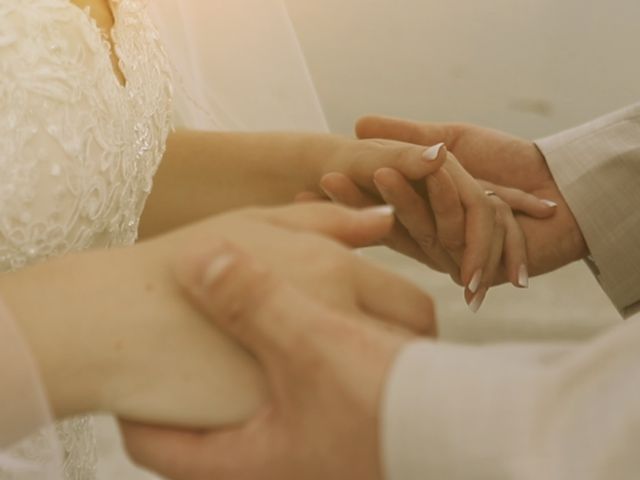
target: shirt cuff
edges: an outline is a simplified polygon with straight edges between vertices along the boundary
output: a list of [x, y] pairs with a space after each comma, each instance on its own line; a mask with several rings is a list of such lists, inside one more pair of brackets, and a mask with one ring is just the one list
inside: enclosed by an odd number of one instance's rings
[[591, 254], [588, 263], [605, 292], [623, 316], [627, 317], [640, 310], [640, 103], [573, 129], [536, 141], [537, 146], [545, 157], [554, 178], [581, 229]]

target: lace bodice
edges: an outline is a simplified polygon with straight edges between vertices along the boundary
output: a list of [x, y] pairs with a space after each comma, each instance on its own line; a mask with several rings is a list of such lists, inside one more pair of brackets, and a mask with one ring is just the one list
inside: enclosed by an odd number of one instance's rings
[[[125, 87], [117, 80], [110, 58], [109, 44], [88, 14], [66, 0], [0, 0], [0, 271], [13, 270], [46, 258], [92, 247], [106, 247], [131, 244], [136, 238], [139, 218], [163, 151], [170, 126], [170, 109], [171, 90], [169, 70], [155, 30], [146, 15], [146, 0], [112, 0], [115, 21], [112, 36], [120, 68], [126, 79]], [[93, 476], [94, 463], [87, 418], [66, 423], [60, 430], [67, 455], [67, 478], [87, 480]], [[30, 456], [37, 456], [37, 442], [22, 449]], [[0, 471], [0, 479], [10, 478]]]

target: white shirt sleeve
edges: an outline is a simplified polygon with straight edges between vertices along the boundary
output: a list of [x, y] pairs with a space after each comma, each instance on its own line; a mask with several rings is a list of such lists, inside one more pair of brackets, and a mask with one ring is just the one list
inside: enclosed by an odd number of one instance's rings
[[467, 480], [568, 480], [630, 480], [639, 478], [640, 472], [640, 322], [631, 320], [608, 333], [586, 344], [514, 345], [478, 347], [448, 345], [426, 341], [414, 343], [401, 353], [391, 373], [383, 409], [382, 435], [386, 480], [462, 479]]
[[[640, 319], [632, 320], [589, 342], [570, 344], [510, 344], [478, 347], [462, 346], [426, 341], [413, 343], [400, 354], [389, 377], [382, 413], [382, 450], [386, 480], [438, 479], [455, 480], [569, 480], [636, 480], [640, 476]], [[640, 308], [640, 103], [577, 128], [537, 142], [586, 239], [593, 260], [589, 261], [605, 292], [624, 316], [630, 316]]]

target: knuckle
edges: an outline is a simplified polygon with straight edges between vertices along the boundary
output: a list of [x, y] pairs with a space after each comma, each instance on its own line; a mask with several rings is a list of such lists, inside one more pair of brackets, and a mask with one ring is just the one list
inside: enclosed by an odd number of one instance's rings
[[436, 233], [428, 231], [421, 230], [412, 234], [413, 238], [423, 251], [431, 251], [435, 249], [439, 244], [439, 240]]
[[225, 296], [222, 312], [224, 313], [224, 322], [231, 326], [242, 323], [247, 316], [259, 310], [269, 303], [278, 287], [278, 282], [274, 273], [268, 267], [253, 265], [249, 271], [247, 265], [240, 262], [232, 267], [228, 279], [231, 289]]
[[353, 260], [348, 251], [342, 251], [341, 247], [330, 245], [324, 245], [322, 249], [314, 249], [317, 253], [314, 257], [310, 259], [310, 269], [314, 271], [318, 276], [325, 278], [332, 278], [345, 276], [353, 270]]
[[501, 200], [502, 201], [499, 201], [496, 207], [496, 209], [500, 214], [501, 216], [505, 217], [511, 215], [512, 211], [511, 207], [505, 202]]

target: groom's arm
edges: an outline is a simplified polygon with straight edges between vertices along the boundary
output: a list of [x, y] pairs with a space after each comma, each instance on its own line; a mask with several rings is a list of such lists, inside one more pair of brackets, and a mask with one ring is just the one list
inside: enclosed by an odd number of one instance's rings
[[640, 470], [640, 460], [637, 455], [640, 387], [640, 322], [629, 322], [586, 344], [554, 345], [515, 345], [476, 347], [420, 342], [406, 348], [398, 357], [387, 384], [382, 413], [383, 464], [386, 480], [422, 480], [431, 478], [453, 480], [522, 480], [536, 478], [548, 480], [580, 479], [585, 480], [634, 479]]
[[589, 263], [604, 290], [621, 313], [627, 317], [640, 309], [640, 103], [571, 130], [537, 141], [537, 145], [545, 157], [555, 180], [579, 225], [590, 251]]

